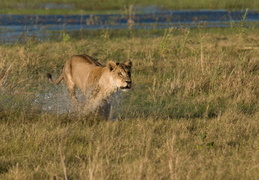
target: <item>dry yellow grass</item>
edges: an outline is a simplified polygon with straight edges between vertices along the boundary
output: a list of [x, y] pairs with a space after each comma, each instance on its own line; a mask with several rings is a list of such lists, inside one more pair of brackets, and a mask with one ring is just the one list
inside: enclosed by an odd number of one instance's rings
[[[259, 179], [259, 172], [258, 160], [259, 156], [258, 115], [258, 64], [259, 51], [255, 49], [251, 50], [239, 50], [244, 47], [258, 47], [258, 30], [251, 30], [239, 31], [234, 29], [213, 31], [205, 30], [172, 29], [166, 31], [163, 37], [138, 37], [133, 35], [129, 37], [108, 38], [103, 36], [79, 41], [34, 43], [30, 42], [20, 45], [0, 46], [0, 68], [3, 75], [1, 79], [0, 116], [0, 179], [6, 179]], [[69, 110], [70, 106], [59, 99], [69, 100], [65, 87], [61, 85], [55, 89], [48, 84], [45, 73], [50, 71], [57, 75], [61, 72], [62, 66], [69, 56], [80, 53], [86, 53], [97, 58], [102, 62], [109, 60], [117, 60], [122, 62], [129, 58], [134, 62], [133, 75], [134, 89], [128, 94], [122, 94], [126, 98], [121, 100], [117, 106], [118, 118], [115, 122], [88, 119], [82, 115], [77, 116], [73, 113], [57, 113], [61, 110], [43, 108], [47, 105], [59, 103], [58, 108]], [[52, 94], [52, 101], [47, 97]]]

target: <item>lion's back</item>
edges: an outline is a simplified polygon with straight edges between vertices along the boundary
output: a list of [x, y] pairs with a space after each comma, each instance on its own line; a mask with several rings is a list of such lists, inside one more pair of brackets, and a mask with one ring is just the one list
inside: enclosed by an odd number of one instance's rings
[[75, 61], [83, 63], [85, 63], [93, 65], [100, 67], [103, 67], [103, 65], [97, 61], [97, 60], [90, 56], [85, 54], [80, 54], [82, 55], [75, 55], [71, 57], [71, 61]]

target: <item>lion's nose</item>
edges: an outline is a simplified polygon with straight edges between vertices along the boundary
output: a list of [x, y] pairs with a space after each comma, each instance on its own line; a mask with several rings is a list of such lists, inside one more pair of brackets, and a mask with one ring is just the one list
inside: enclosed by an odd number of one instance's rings
[[129, 86], [130, 88], [131, 84], [131, 81], [126, 81], [128, 87]]

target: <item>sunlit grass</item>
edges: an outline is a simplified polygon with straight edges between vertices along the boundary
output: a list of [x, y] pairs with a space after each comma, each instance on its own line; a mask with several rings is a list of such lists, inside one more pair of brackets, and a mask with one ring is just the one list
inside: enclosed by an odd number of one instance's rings
[[88, 13], [92, 14], [101, 13], [111, 13], [116, 11], [124, 12], [130, 10], [135, 11], [137, 7], [139, 12], [141, 12], [141, 7], [148, 7], [152, 10], [154, 7], [173, 10], [200, 9], [216, 9], [239, 10], [245, 10], [246, 8], [250, 9], [257, 10], [259, 6], [259, 2], [254, 0], [247, 1], [245, 0], [217, 0], [219, 1], [211, 0], [201, 0], [197, 1], [187, 0], [176, 1], [146, 0], [139, 1], [133, 0], [117, 0], [95, 1], [73, 0], [56, 0], [51, 2], [51, 4], [49, 0], [43, 0], [39, 1], [35, 0], [25, 0], [21, 1], [13, 0], [2, 0], [1, 2], [0, 13], [15, 14], [31, 14], [29, 13], [38, 14], [77, 14]]
[[[36, 42], [29, 40], [25, 44], [5, 45], [0, 45], [0, 129], [1, 133], [0, 144], [0, 179], [142, 179], [259, 179], [258, 158], [259, 154], [258, 117], [258, 50], [244, 50], [243, 47], [258, 47], [258, 29], [246, 29], [241, 26], [237, 28], [221, 29], [172, 29], [164, 30], [155, 36], [151, 31], [142, 36], [143, 31], [130, 30], [116, 36], [116, 31], [104, 31], [84, 37], [80, 40], [74, 39], [72, 35], [59, 41]], [[59, 103], [59, 108], [69, 109], [69, 98], [66, 89], [62, 84], [56, 87], [49, 84], [45, 76], [46, 72], [51, 72], [55, 78], [61, 73], [63, 64], [71, 55], [85, 53], [99, 59], [103, 64], [109, 60], [123, 62], [128, 59], [133, 60], [133, 90], [128, 93], [122, 93], [116, 109], [118, 118], [114, 121], [96, 120], [73, 113], [60, 113], [59, 109], [42, 109], [45, 104], [49, 105]], [[54, 94], [51, 100], [46, 96], [50, 93]]]

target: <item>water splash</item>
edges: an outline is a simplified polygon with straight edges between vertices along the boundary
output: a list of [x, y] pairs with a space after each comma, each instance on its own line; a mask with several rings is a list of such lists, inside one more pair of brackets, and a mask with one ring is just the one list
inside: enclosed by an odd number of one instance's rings
[[[41, 111], [45, 112], [61, 114], [66, 113], [76, 112], [78, 109], [76, 104], [71, 101], [71, 98], [68, 92], [66, 87], [63, 84], [56, 87], [52, 86], [51, 88], [51, 86], [45, 89], [41, 92], [37, 94], [36, 95], [33, 103], [38, 106], [40, 107]], [[83, 106], [85, 101], [85, 97], [81, 92], [77, 90], [76, 93], [80, 103], [81, 104], [78, 105]]]

